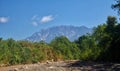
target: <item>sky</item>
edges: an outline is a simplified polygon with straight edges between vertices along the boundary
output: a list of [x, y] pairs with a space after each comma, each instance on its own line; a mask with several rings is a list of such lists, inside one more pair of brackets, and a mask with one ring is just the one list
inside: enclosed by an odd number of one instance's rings
[[32, 35], [32, 34], [41, 30], [42, 29], [44, 29], [55, 26], [64, 25], [82, 26], [85, 26], [91, 28], [97, 26], [97, 25], [105, 23], [106, 21], [107, 16], [114, 16], [118, 17], [117, 14], [117, 12], [112, 9], [111, 10], [111, 5], [115, 3], [115, 1], [113, 0], [0, 0], [0, 37], [2, 37], [4, 39], [12, 38], [16, 40], [20, 40]]

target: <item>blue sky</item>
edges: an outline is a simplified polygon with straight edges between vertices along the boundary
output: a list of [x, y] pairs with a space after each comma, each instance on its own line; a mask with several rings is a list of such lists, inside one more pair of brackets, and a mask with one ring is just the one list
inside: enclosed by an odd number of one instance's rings
[[0, 37], [4, 38], [5, 39], [9, 38], [13, 38], [17, 40], [23, 39], [42, 29], [54, 26], [63, 25], [70, 25], [79, 26], [83, 26], [83, 25], [91, 28], [92, 27], [96, 26], [100, 24], [105, 23], [107, 16], [116, 16], [117, 18], [117, 12], [111, 9], [111, 4], [114, 4], [114, 0], [0, 0]]

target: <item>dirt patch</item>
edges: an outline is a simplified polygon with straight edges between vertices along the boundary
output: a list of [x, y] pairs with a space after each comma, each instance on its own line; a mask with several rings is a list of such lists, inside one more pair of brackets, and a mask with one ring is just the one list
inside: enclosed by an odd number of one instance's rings
[[88, 61], [60, 61], [58, 62], [53, 62], [39, 63], [33, 64], [19, 65], [4, 67], [0, 67], [0, 71], [120, 71], [120, 64], [118, 63], [101, 63], [103, 62], [100, 63]]

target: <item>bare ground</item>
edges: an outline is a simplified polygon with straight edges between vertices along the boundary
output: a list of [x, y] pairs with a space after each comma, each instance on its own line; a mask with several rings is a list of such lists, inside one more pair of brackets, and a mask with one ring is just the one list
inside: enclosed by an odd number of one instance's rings
[[120, 63], [105, 63], [101, 62], [97, 63], [99, 62], [84, 61], [60, 61], [56, 62], [50, 62], [42, 63], [30, 64], [20, 65], [10, 66], [4, 67], [0, 67], [0, 71], [120, 71]]

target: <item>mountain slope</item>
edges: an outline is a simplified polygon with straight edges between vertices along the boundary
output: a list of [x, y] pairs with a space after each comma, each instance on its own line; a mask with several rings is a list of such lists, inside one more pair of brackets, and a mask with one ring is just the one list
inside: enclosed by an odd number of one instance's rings
[[57, 27], [46, 28], [48, 29], [43, 29], [38, 32], [35, 33], [31, 36], [26, 38], [26, 40], [36, 42], [42, 41], [49, 42], [57, 36], [65, 36], [71, 41], [73, 41], [79, 37], [86, 34], [87, 33], [91, 33], [92, 31], [92, 29], [90, 28], [88, 28], [84, 26], [77, 27], [73, 26], [55, 26]]

